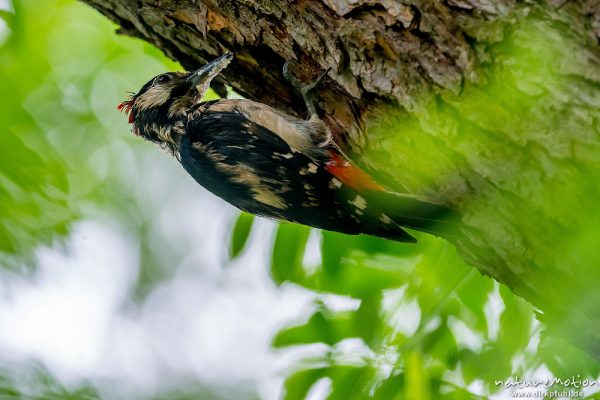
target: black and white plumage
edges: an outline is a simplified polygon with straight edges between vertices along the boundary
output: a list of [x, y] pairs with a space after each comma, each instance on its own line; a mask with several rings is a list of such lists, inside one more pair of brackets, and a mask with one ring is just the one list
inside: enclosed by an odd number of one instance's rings
[[[160, 75], [149, 82], [134, 96], [118, 107], [128, 112], [134, 133], [169, 149], [179, 160], [187, 172], [200, 184], [213, 193], [240, 209], [260, 216], [299, 223], [319, 228], [351, 234], [365, 233], [394, 240], [411, 242], [415, 239], [404, 230], [402, 226], [433, 232], [446, 232], [451, 224], [447, 208], [410, 196], [387, 192], [362, 171], [350, 164], [333, 144], [324, 124], [313, 111], [308, 120], [301, 120], [262, 104], [247, 100], [224, 100], [200, 102], [210, 82], [233, 58], [228, 52], [197, 71], [189, 73], [170, 73]], [[303, 93], [309, 110], [315, 110], [305, 89]]]

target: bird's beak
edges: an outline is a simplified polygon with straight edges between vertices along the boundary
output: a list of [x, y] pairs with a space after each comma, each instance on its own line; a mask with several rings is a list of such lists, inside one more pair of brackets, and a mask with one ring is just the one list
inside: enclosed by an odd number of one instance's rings
[[197, 98], [201, 99], [208, 88], [211, 82], [230, 62], [233, 58], [233, 54], [228, 52], [224, 54], [197, 70], [190, 73], [187, 79], [188, 82], [197, 89], [199, 97]]

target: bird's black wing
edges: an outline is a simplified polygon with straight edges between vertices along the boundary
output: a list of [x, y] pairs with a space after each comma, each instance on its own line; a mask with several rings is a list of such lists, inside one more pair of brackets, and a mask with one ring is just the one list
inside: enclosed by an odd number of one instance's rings
[[277, 219], [282, 219], [324, 229], [351, 234], [367, 233], [403, 241], [414, 241], [414, 239], [394, 223], [388, 222], [382, 227], [380, 211], [369, 208], [360, 195], [339, 181], [325, 169], [327, 159], [314, 159], [294, 150], [281, 138], [269, 130], [236, 113], [208, 112], [190, 121], [180, 147], [180, 159], [183, 166], [196, 181], [213, 193], [240, 209], [255, 214]]

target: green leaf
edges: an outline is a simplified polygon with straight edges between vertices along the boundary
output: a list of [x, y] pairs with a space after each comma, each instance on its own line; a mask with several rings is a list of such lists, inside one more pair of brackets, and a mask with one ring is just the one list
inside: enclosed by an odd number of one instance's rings
[[302, 261], [308, 238], [310, 232], [310, 228], [299, 224], [284, 223], [280, 223], [277, 229], [272, 255], [271, 264], [271, 275], [275, 283], [279, 285], [286, 281], [302, 284], [305, 279], [305, 275], [302, 265]]
[[0, 10], [0, 18], [4, 20], [6, 24], [10, 29], [14, 29], [15, 14], [12, 12], [5, 10]]
[[511, 364], [512, 354], [505, 354], [500, 347], [495, 346], [489, 349], [486, 349], [480, 353], [476, 353], [466, 349], [459, 353], [461, 363], [463, 370], [463, 378], [468, 385], [475, 380], [480, 379], [487, 385], [489, 390], [498, 390], [497, 386], [493, 385], [494, 381], [507, 379], [512, 372], [512, 366]]
[[306, 399], [311, 387], [319, 380], [323, 378], [330, 378], [332, 382], [331, 392], [327, 397], [328, 400], [362, 400], [370, 397], [367, 392], [377, 370], [369, 366], [361, 366], [335, 365], [322, 368], [306, 369], [296, 372], [287, 379], [285, 383], [285, 400], [302, 400]]
[[358, 298], [367, 298], [379, 294], [382, 290], [396, 288], [405, 283], [407, 275], [419, 261], [419, 258], [379, 256], [371, 257], [360, 251], [356, 251], [345, 258], [338, 265], [335, 272], [324, 273], [319, 289], [339, 294], [347, 295]]
[[458, 346], [455, 338], [448, 326], [447, 320], [445, 318], [436, 329], [429, 333], [423, 338], [422, 347], [423, 351], [431, 357], [436, 359], [451, 367], [452, 367], [455, 361], [458, 348]]
[[236, 220], [233, 228], [230, 242], [229, 253], [230, 259], [233, 259], [237, 257], [241, 254], [245, 247], [250, 235], [254, 220], [254, 216], [252, 214], [241, 212]]
[[411, 351], [406, 358], [406, 375], [405, 398], [408, 400], [427, 400], [431, 399], [429, 380], [427, 371], [424, 365], [423, 357], [418, 351]]
[[588, 354], [568, 343], [564, 339], [551, 336], [545, 333], [542, 333], [538, 354], [555, 376], [565, 378], [572, 376], [574, 371], [584, 379], [588, 378], [596, 380], [600, 372], [598, 362]]
[[328, 310], [319, 310], [313, 314], [305, 324], [281, 330], [276, 336], [273, 342], [273, 347], [283, 347], [295, 345], [314, 343], [324, 343], [332, 345], [346, 338], [358, 336], [355, 323], [356, 315], [352, 312], [341, 312], [333, 313]]
[[332, 345], [345, 339], [354, 337], [363, 339], [369, 345], [373, 344], [378, 329], [381, 324], [379, 308], [381, 300], [380, 296], [362, 300], [360, 307], [355, 311], [346, 311], [334, 312], [324, 307], [315, 312], [305, 324], [281, 330], [276, 336], [273, 342], [273, 347], [281, 347], [313, 343], [323, 343]]
[[318, 277], [313, 280], [314, 289], [361, 298], [366, 298], [379, 293], [383, 290], [400, 286], [406, 282], [408, 276], [419, 262], [421, 257], [419, 248], [411, 244], [404, 244], [365, 235], [352, 236], [333, 232], [322, 231], [321, 251], [322, 255], [322, 270]]
[[376, 369], [370, 366], [352, 366], [340, 365], [330, 367], [328, 375], [332, 378], [332, 391], [328, 399], [331, 400], [347, 400], [351, 399], [362, 400], [368, 397], [368, 392], [370, 389], [371, 383], [377, 372]]
[[320, 368], [318, 369], [307, 369], [296, 372], [287, 378], [284, 385], [285, 389], [285, 393], [283, 397], [286, 400], [301, 400], [305, 398], [313, 384], [323, 377], [326, 370], [325, 368]]
[[393, 374], [390, 376], [383, 379], [377, 389], [373, 398], [379, 400], [404, 400], [405, 376], [403, 371], [397, 374]]
[[488, 329], [487, 320], [484, 311], [484, 306], [489, 296], [493, 289], [493, 281], [489, 278], [481, 276], [477, 276], [473, 275], [466, 285], [456, 291], [456, 293], [462, 302], [473, 314], [475, 318], [474, 327], [477, 331], [485, 335]]
[[503, 348], [501, 352], [506, 357], [517, 354], [523, 350], [530, 341], [532, 332], [531, 329], [533, 310], [532, 306], [516, 296], [505, 285], [500, 285], [500, 294], [505, 305], [505, 308], [500, 319], [500, 330], [497, 344]]
[[321, 246], [323, 268], [327, 274], [335, 275], [339, 268], [341, 261], [351, 253], [357, 250], [369, 255], [382, 254], [409, 257], [417, 256], [420, 252], [419, 247], [412, 244], [401, 243], [372, 236], [366, 235], [348, 235], [335, 232], [326, 231], [322, 231], [323, 240]]

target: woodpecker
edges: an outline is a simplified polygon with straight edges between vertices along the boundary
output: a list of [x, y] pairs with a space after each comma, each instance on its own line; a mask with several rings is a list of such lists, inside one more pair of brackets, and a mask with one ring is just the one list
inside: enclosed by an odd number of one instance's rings
[[305, 85], [289, 71], [287, 62], [283, 68], [283, 75], [303, 96], [308, 112], [308, 119], [299, 119], [264, 104], [244, 99], [201, 101], [211, 82], [233, 59], [232, 53], [226, 53], [196, 71], [188, 72], [170, 72], [158, 75], [144, 85], [138, 92], [117, 107], [128, 114], [133, 133], [168, 150], [200, 185], [241, 210], [271, 219], [282, 220], [349, 234], [367, 234], [403, 242], [415, 242], [414, 238], [401, 227], [406, 227], [438, 234], [446, 233], [452, 224], [449, 209], [414, 196], [388, 191], [362, 170], [352, 164], [335, 144], [328, 129], [318, 115], [315, 103], [315, 94], [328, 72], [323, 73], [313, 83]]

